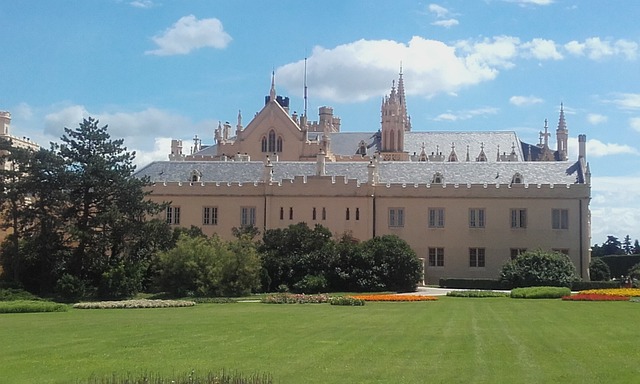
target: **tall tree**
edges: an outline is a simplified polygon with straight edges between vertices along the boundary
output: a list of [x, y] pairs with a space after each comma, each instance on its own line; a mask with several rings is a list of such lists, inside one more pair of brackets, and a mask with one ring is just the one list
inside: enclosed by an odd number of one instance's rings
[[623, 238], [622, 249], [624, 250], [624, 254], [628, 254], [626, 255], [632, 254], [632, 250], [633, 251], [631, 239], [629, 235], [626, 235], [624, 239]]
[[603, 255], [620, 255], [624, 253], [624, 251], [621, 246], [622, 244], [616, 236], [608, 235], [606, 240], [603, 244], [602, 249]]
[[640, 254], [640, 243], [638, 239], [636, 239], [634, 243], [634, 244], [633, 254], [637, 254], [636, 255]]
[[126, 261], [127, 253], [129, 245], [137, 241], [144, 226], [145, 217], [159, 212], [160, 206], [145, 199], [146, 194], [143, 189], [148, 181], [132, 177], [135, 167], [133, 163], [136, 153], [127, 151], [123, 144], [123, 139], [112, 140], [107, 130], [107, 125], [100, 126], [98, 120], [88, 117], [75, 129], [65, 128], [65, 134], [61, 137], [62, 144], [54, 144], [53, 148], [65, 164], [66, 191], [70, 202], [64, 214], [64, 220], [68, 223], [70, 240], [74, 244], [68, 266], [70, 272], [78, 278], [91, 280], [95, 283], [109, 266]]

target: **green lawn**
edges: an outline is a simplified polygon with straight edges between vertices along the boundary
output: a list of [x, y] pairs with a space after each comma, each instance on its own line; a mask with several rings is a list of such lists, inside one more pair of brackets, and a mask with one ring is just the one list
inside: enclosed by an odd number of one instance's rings
[[269, 305], [257, 303], [203, 304], [188, 308], [109, 310], [72, 310], [62, 313], [0, 314], [0, 381], [4, 383], [74, 383], [93, 374], [104, 375], [147, 372], [164, 374], [229, 370], [245, 373], [270, 373], [276, 383], [635, 383], [640, 376], [640, 335], [638, 331], [640, 304], [624, 302], [565, 302], [558, 300], [520, 300], [505, 298], [476, 299], [443, 297], [437, 302], [400, 303], [368, 303], [363, 307], [342, 307], [325, 304], [305, 305]]

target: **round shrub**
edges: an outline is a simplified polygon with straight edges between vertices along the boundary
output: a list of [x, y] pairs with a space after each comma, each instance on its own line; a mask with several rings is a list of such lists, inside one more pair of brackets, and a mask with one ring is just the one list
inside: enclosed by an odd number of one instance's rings
[[572, 283], [580, 279], [573, 264], [567, 255], [559, 253], [536, 250], [525, 252], [503, 265], [500, 276], [501, 283], [506, 284], [510, 284], [514, 287], [541, 286], [559, 286], [570, 287]]
[[593, 258], [590, 263], [589, 267], [590, 279], [592, 281], [609, 281], [611, 278], [611, 274], [609, 266], [600, 258]]
[[560, 298], [571, 295], [570, 289], [566, 287], [548, 286], [538, 286], [534, 287], [517, 288], [512, 290], [510, 296], [511, 298], [534, 299], [551, 299]]
[[366, 305], [364, 300], [348, 296], [337, 296], [335, 297], [331, 297], [329, 300], [330, 305], [351, 306], [362, 306]]

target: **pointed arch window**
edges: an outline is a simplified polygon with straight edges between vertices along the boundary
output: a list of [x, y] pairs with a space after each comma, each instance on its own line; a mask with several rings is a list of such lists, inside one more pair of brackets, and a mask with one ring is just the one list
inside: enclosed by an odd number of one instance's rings
[[276, 135], [274, 130], [271, 130], [268, 134], [268, 152], [276, 152]]
[[268, 152], [267, 138], [264, 136], [263, 135], [261, 142], [261, 150], [263, 153]]
[[443, 184], [444, 180], [443, 174], [439, 172], [436, 172], [433, 177], [431, 181], [432, 184]]
[[397, 151], [401, 151], [403, 149], [402, 146], [403, 145], [402, 140], [402, 132], [399, 130], [398, 129], [397, 136]]
[[395, 132], [393, 131], [391, 131], [389, 135], [390, 137], [389, 149], [393, 151], [395, 151]]
[[283, 146], [283, 140], [281, 136], [278, 136], [276, 144], [276, 152], [282, 152]]
[[515, 173], [512, 178], [511, 184], [521, 184], [524, 182], [524, 178], [523, 177], [520, 173]]

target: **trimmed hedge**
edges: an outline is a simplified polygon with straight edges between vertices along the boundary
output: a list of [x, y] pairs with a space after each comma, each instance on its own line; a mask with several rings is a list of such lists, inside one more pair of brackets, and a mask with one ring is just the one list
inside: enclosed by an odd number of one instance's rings
[[443, 288], [466, 289], [496, 290], [504, 290], [513, 288], [506, 284], [502, 283], [496, 279], [485, 279], [463, 278], [441, 278], [439, 281], [439, 286]]
[[53, 302], [43, 301], [19, 300], [7, 301], [0, 302], [0, 313], [25, 313], [48, 312], [64, 312], [68, 311], [69, 307], [68, 305]]
[[502, 297], [508, 297], [511, 295], [506, 292], [499, 292], [488, 290], [470, 290], [466, 291], [451, 291], [446, 294], [446, 296], [453, 297], [481, 298]]
[[600, 289], [621, 288], [621, 281], [577, 281], [572, 283], [571, 288], [572, 291], [579, 291], [591, 289]]
[[347, 296], [337, 296], [329, 298], [329, 301], [330, 305], [349, 306], [364, 306], [365, 304], [365, 300], [359, 299], [353, 297]]
[[636, 264], [640, 263], [640, 255], [610, 255], [601, 257], [599, 258], [608, 265], [611, 272], [611, 278], [618, 278], [623, 275], [626, 276], [631, 268]]
[[539, 286], [534, 287], [516, 288], [511, 291], [510, 298], [535, 299], [552, 299], [561, 298], [567, 296], [571, 294], [571, 290], [569, 288], [565, 287]]

